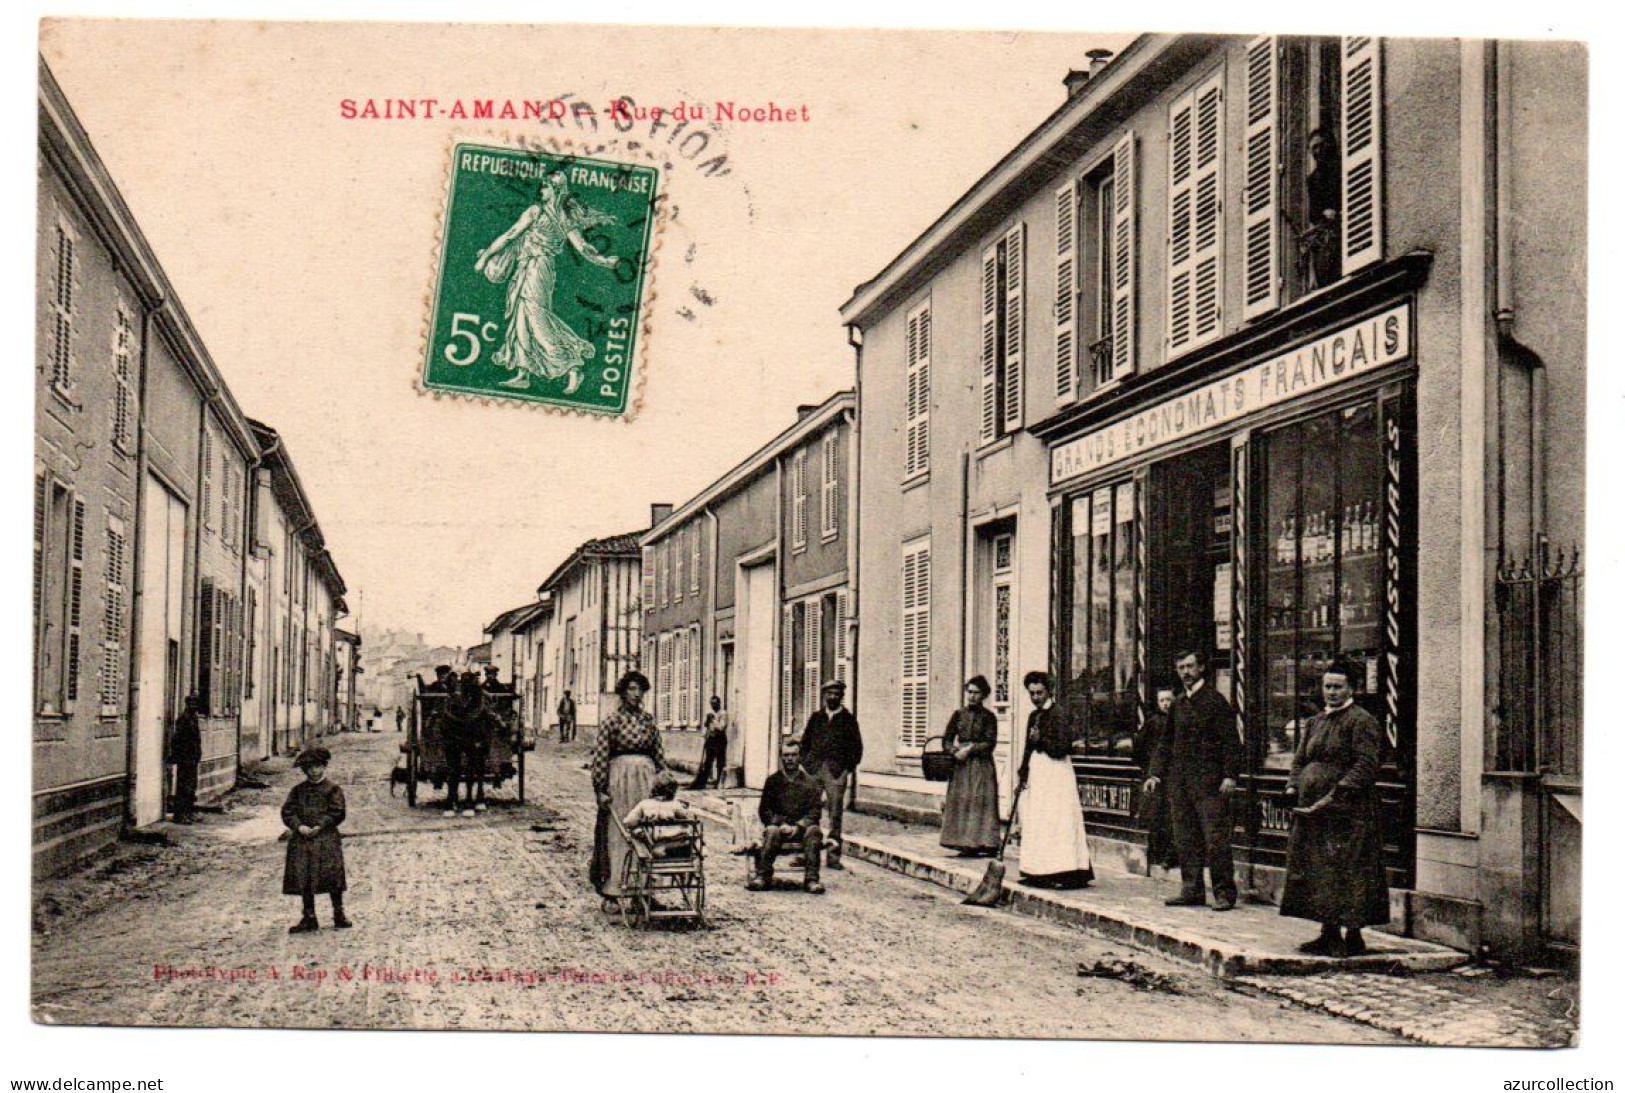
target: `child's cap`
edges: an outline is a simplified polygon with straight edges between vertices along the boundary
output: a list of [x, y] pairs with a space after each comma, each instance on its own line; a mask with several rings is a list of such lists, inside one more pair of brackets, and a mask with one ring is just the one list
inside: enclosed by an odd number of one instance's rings
[[295, 758], [294, 766], [302, 770], [314, 765], [329, 765], [331, 761], [331, 754], [328, 749], [321, 747], [312, 747], [304, 750]]

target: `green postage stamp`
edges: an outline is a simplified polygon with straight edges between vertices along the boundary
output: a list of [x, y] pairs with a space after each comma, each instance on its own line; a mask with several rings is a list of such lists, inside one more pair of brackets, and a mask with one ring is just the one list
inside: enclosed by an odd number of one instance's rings
[[422, 381], [427, 390], [535, 403], [600, 415], [624, 416], [632, 409], [655, 222], [659, 175], [653, 165], [621, 163], [535, 149], [459, 143], [454, 148]]

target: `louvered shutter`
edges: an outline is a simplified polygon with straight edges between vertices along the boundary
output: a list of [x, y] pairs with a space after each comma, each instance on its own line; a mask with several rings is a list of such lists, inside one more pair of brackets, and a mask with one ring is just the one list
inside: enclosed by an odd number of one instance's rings
[[[44, 564], [47, 518], [47, 502], [48, 480], [44, 473], [36, 473], [34, 485], [34, 559], [33, 610], [37, 627], [42, 616], [44, 580]], [[39, 655], [36, 648], [36, 661]]]
[[76, 242], [72, 233], [60, 223], [56, 229], [56, 250], [54, 310], [54, 340], [51, 365], [52, 383], [65, 391], [72, 383], [73, 300], [76, 284]]
[[903, 639], [902, 662], [903, 724], [900, 745], [903, 750], [912, 752], [921, 748], [925, 740], [929, 698], [930, 630], [930, 551], [927, 543], [906, 550], [903, 562]]
[[930, 355], [931, 351], [931, 319], [929, 303], [917, 309], [906, 321], [907, 385], [905, 439], [905, 478], [925, 471], [929, 464]]
[[837, 435], [832, 432], [824, 438], [822, 452], [822, 492], [821, 535], [834, 536], [838, 529], [838, 468]]
[[1113, 186], [1112, 235], [1111, 304], [1113, 310], [1112, 379], [1117, 380], [1133, 373], [1137, 364], [1135, 360], [1137, 207], [1135, 138], [1133, 132], [1123, 135], [1114, 148], [1112, 159]]
[[116, 385], [114, 415], [114, 444], [127, 453], [134, 447], [134, 403], [132, 361], [134, 334], [131, 314], [121, 301], [116, 310], [116, 320], [114, 336], [114, 368]]
[[1023, 412], [1025, 320], [1024, 292], [1025, 280], [1025, 223], [1019, 224], [1006, 235], [1004, 242], [1006, 279], [1005, 286], [1005, 316], [1003, 372], [1004, 386], [1003, 431], [1009, 433], [1021, 429], [1023, 421]]
[[793, 604], [784, 604], [782, 621], [780, 720], [781, 733], [790, 734], [795, 731], [794, 688], [795, 667], [793, 661], [794, 653], [795, 619]]
[[119, 711], [122, 686], [122, 657], [125, 608], [124, 568], [126, 545], [123, 524], [115, 518], [109, 518], [103, 638], [103, 660], [100, 691], [101, 716], [116, 716]]
[[1175, 102], [1170, 115], [1170, 161], [1168, 341], [1170, 355], [1176, 355], [1215, 338], [1221, 330], [1222, 279], [1222, 209], [1223, 115], [1221, 71]]
[[65, 693], [68, 703], [78, 699], [82, 651], [82, 637], [85, 548], [85, 505], [76, 498], [72, 503], [70, 537], [70, 561]]
[[641, 553], [642, 581], [642, 605], [644, 610], [652, 609], [655, 605], [654, 587], [655, 583], [655, 552], [658, 546], [648, 545], [643, 548]]
[[691, 545], [690, 591], [697, 594], [700, 590], [701, 565], [702, 553], [702, 526], [697, 522], [690, 527]]
[[1280, 271], [1278, 230], [1279, 216], [1279, 42], [1273, 35], [1255, 39], [1247, 46], [1245, 66], [1245, 95], [1243, 243], [1243, 319], [1248, 319], [1273, 311], [1279, 304]]
[[1381, 259], [1383, 247], [1382, 110], [1381, 39], [1366, 37], [1342, 38], [1342, 123], [1343, 133], [1342, 174], [1343, 210], [1342, 273], [1346, 275]]
[[835, 678], [844, 684], [851, 685], [849, 666], [850, 651], [849, 644], [848, 622], [850, 611], [850, 593], [844, 590], [836, 593], [835, 604], [835, 630], [834, 639], [836, 643], [834, 663]]
[[[199, 600], [199, 616], [197, 622], [197, 680], [195, 689], [200, 701], [201, 712], [207, 715], [213, 712], [211, 706], [215, 602], [212, 581], [206, 578], [202, 584]], [[290, 664], [289, 681], [289, 698], [292, 702], [295, 696], [293, 671]], [[294, 648], [290, 621], [289, 649], [291, 654]]]
[[805, 663], [804, 690], [806, 717], [820, 708], [822, 637], [822, 612], [819, 599], [815, 598], [804, 602], [803, 609], [805, 635], [804, 650]]
[[806, 483], [807, 457], [807, 450], [803, 448], [796, 451], [792, 459], [792, 529], [793, 545], [797, 547], [804, 546], [807, 538], [807, 487]]
[[1077, 393], [1076, 297], [1077, 291], [1077, 216], [1078, 200], [1077, 182], [1070, 181], [1055, 191], [1056, 236], [1054, 313], [1055, 317], [1055, 380], [1057, 401], [1063, 403], [1075, 400]]
[[657, 718], [662, 725], [668, 725], [672, 722], [671, 701], [671, 634], [663, 634], [659, 636], [658, 655], [659, 661], [657, 677]]
[[999, 412], [997, 382], [999, 350], [999, 336], [997, 320], [998, 290], [998, 246], [987, 247], [982, 256], [980, 379], [980, 410], [979, 441], [985, 444], [995, 439], [998, 434]]
[[684, 721], [687, 713], [687, 695], [688, 691], [687, 634], [683, 631], [677, 631], [672, 637], [672, 657], [674, 684], [674, 699], [669, 721], [680, 726]]
[[204, 528], [213, 527], [212, 491], [213, 473], [213, 451], [211, 434], [206, 425], [201, 434], [202, 456], [201, 462], [202, 470], [201, 497], [201, 520]]

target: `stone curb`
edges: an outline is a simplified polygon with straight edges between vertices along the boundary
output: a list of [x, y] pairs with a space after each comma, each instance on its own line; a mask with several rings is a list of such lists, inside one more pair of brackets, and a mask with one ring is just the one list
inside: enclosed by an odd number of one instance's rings
[[[1466, 962], [1466, 955], [1445, 948], [1335, 960], [1305, 956], [1261, 956], [1246, 949], [1167, 927], [1143, 925], [1112, 909], [1079, 906], [1040, 891], [1031, 891], [1005, 883], [1005, 903], [1014, 912], [1078, 927], [1100, 937], [1157, 953], [1199, 967], [1219, 979], [1229, 979], [1245, 975], [1305, 975], [1328, 971], [1394, 971], [1413, 972], [1446, 970]], [[981, 874], [964, 872], [889, 846], [871, 837], [848, 835], [844, 839], [847, 856], [966, 894], [978, 884]]]

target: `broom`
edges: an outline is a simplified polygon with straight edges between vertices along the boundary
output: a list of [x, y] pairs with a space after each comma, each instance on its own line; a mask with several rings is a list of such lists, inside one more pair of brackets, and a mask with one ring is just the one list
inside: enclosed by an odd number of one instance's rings
[[981, 881], [961, 903], [967, 905], [992, 907], [997, 905], [1003, 892], [1006, 868], [1003, 860], [1017, 813], [1017, 806], [1027, 781], [1024, 776], [1018, 783], [1012, 802], [1009, 816], [997, 855], [989, 864]]

